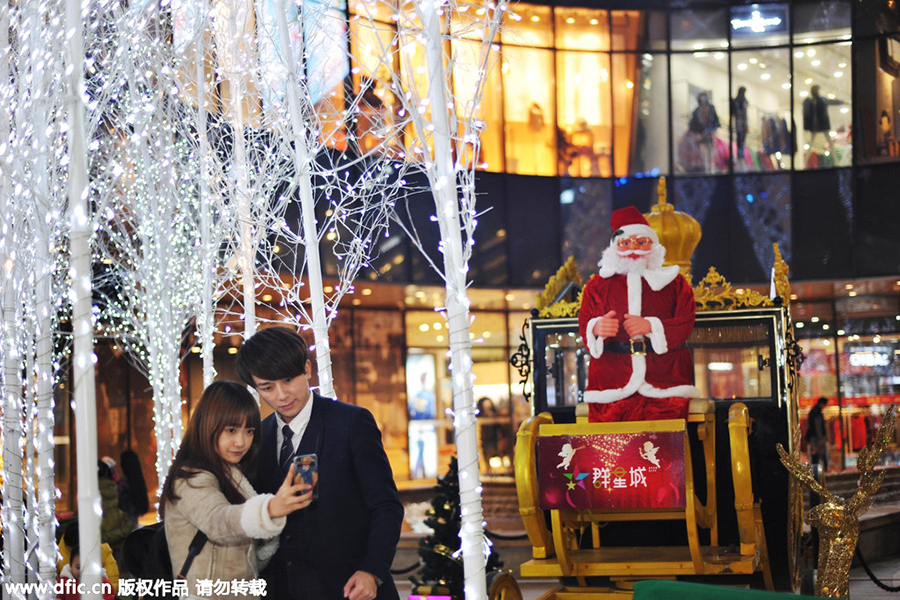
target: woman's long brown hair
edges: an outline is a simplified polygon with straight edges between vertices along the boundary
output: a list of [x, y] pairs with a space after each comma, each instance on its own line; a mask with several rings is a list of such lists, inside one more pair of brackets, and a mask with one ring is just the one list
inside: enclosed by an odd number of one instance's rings
[[252, 479], [255, 474], [258, 455], [261, 443], [259, 406], [248, 390], [241, 384], [230, 381], [219, 381], [211, 384], [204, 391], [191, 417], [180, 447], [171, 466], [164, 485], [160, 513], [164, 516], [166, 504], [180, 499], [174, 492], [175, 483], [182, 478], [189, 480], [200, 470], [212, 473], [218, 481], [220, 489], [231, 504], [242, 504], [245, 499], [230, 475], [230, 465], [220, 457], [216, 449], [218, 438], [227, 427], [254, 428], [253, 440], [250, 448], [238, 466], [246, 477]]

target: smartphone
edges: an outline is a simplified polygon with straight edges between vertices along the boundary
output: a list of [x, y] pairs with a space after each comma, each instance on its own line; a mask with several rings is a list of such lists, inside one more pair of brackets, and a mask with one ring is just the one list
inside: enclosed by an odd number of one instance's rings
[[317, 485], [318, 479], [318, 463], [316, 454], [297, 455], [293, 459], [296, 475], [302, 482], [312, 486], [312, 500], [318, 500], [318, 489]]

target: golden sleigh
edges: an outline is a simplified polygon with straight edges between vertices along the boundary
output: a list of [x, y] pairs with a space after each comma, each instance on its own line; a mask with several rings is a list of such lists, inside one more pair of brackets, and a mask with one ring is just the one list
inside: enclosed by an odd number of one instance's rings
[[[559, 587], [543, 595], [540, 600], [629, 597], [635, 581], [673, 579], [792, 591], [797, 586], [802, 552], [803, 503], [800, 488], [780, 463], [775, 449], [777, 442], [793, 451], [794, 432], [798, 426], [797, 397], [800, 354], [790, 319], [787, 269], [776, 247], [774, 299], [746, 290], [735, 290], [713, 270], [694, 288], [698, 310], [694, 331], [689, 342], [695, 365], [695, 383], [704, 397], [691, 403], [688, 419], [616, 423], [588, 423], [586, 405], [579, 401], [586, 379], [588, 357], [578, 334], [577, 313], [581, 299], [568, 292], [582, 285], [571, 260], [558, 272], [540, 298], [534, 316], [525, 323], [520, 349], [512, 358], [533, 398], [533, 416], [520, 425], [515, 448], [515, 471], [519, 509], [532, 549], [532, 558], [521, 565], [521, 577], [559, 578]], [[644, 495], [661, 497], [661, 486], [677, 486], [680, 501], [657, 505], [633, 490], [631, 503], [619, 501], [600, 467], [618, 464], [646, 443], [680, 449], [680, 473], [656, 478]], [[665, 218], [683, 218], [665, 202], [662, 183], [660, 204], [647, 217], [668, 250], [675, 243], [665, 239]], [[581, 464], [562, 469], [558, 463], [577, 446], [583, 449]], [[520, 593], [509, 583], [491, 590], [491, 598], [515, 599]], [[626, 485], [637, 463], [618, 467]], [[692, 228], [676, 223], [678, 236]]]

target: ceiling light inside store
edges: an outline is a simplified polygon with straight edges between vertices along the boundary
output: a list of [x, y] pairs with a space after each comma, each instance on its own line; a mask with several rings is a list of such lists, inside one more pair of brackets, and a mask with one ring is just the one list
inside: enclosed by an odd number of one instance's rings
[[826, 331], [830, 329], [830, 325], [826, 323], [822, 325], [822, 329]]
[[771, 77], [772, 76], [768, 73], [764, 73], [760, 76], [762, 80], [766, 81], [770, 79]]
[[788, 90], [791, 88], [791, 84], [789, 82], [787, 83], [783, 83], [782, 86], [783, 89]]
[[534, 22], [538, 22], [540, 21], [540, 17], [536, 15], [534, 15], [531, 17], [531, 21]]
[[802, 58], [804, 54], [803, 51], [796, 51], [794, 55], [795, 58]]
[[814, 316], [809, 320], [813, 323], [816, 323], [820, 321], [819, 317]]
[[575, 21], [576, 20], [572, 17], [568, 17], [566, 20], [566, 23], [571, 24], [573, 24]]
[[802, 328], [804, 327], [804, 323], [802, 322], [798, 322], [796, 325], [797, 328]]
[[711, 362], [707, 364], [709, 371], [729, 371], [733, 370], [733, 364], [729, 362]]
[[808, 85], [812, 84], [813, 80], [812, 78], [808, 78], [803, 82], [807, 85]]
[[855, 297], [857, 294], [857, 292], [855, 291], [850, 291], [848, 295], [851, 297]]
[[430, 328], [428, 324], [424, 323], [419, 325], [419, 330], [423, 332], [427, 332], [429, 329]]
[[749, 66], [745, 63], [741, 63], [737, 65], [737, 69], [741, 71], [743, 71], [747, 69], [748, 67]]
[[824, 346], [829, 346], [830, 344], [830, 340], [826, 339], [822, 341]]
[[846, 62], [842, 62], [838, 64], [838, 66], [839, 68], [844, 69], [847, 67], [847, 63]]
[[443, 342], [444, 340], [444, 336], [442, 335], [437, 335], [436, 338], [435, 338], [437, 342]]
[[758, 63], [758, 59], [754, 58], [750, 58], [749, 61], [750, 63], [755, 65], [756, 64]]
[[816, 51], [815, 49], [811, 49], [807, 51], [807, 56], [809, 57], [813, 57], [816, 55]]
[[717, 60], [721, 60], [725, 58], [725, 53], [719, 52], [718, 52], [714, 54], [714, 58]]
[[812, 60], [810, 64], [814, 67], [817, 67], [821, 65], [821, 61], [817, 59], [813, 60]]
[[432, 325], [435, 330], [441, 330], [443, 325], [440, 322], [436, 322]]
[[845, 335], [846, 331], [842, 329], [838, 329], [840, 330], [837, 330], [837, 335], [841, 336]]
[[596, 25], [598, 24], [598, 20], [596, 19], [592, 19], [589, 21], [591, 25]]

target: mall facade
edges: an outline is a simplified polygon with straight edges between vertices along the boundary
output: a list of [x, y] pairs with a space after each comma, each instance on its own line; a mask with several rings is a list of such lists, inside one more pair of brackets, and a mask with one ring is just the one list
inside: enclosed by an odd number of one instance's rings
[[[494, 61], [482, 105], [484, 125], [477, 186], [480, 217], [470, 269], [475, 398], [492, 400], [481, 418], [484, 476], [511, 477], [515, 431], [531, 410], [519, 372], [510, 365], [539, 290], [571, 255], [586, 281], [610, 238], [609, 219], [612, 210], [633, 204], [645, 213], [656, 200], [659, 177], [665, 176], [669, 203], [698, 220], [704, 233], [691, 263], [695, 282], [713, 267], [735, 286], [767, 292], [776, 244], [791, 270], [791, 311], [805, 359], [801, 367], [801, 411], [827, 396], [834, 464], [851, 466], [885, 405], [900, 400], [900, 170], [900, 5], [890, 0], [839, 0], [755, 4], [716, 2], [519, 2], [494, 44]], [[453, 446], [446, 324], [439, 311], [444, 293], [439, 277], [400, 231], [394, 232], [346, 302], [330, 333], [338, 398], [370, 409], [378, 420], [397, 481], [425, 482], [444, 470]], [[129, 364], [113, 339], [97, 344], [99, 455], [115, 456], [128, 447], [142, 450], [145, 475], [155, 477], [152, 402], [148, 383]], [[348, 86], [363, 86], [367, 65], [376, 70], [378, 49], [396, 34], [389, 16], [375, 29], [356, 16], [369, 8], [364, 0], [334, 4], [344, 15], [346, 40], [356, 64], [327, 97], [339, 105]], [[60, 511], [74, 508], [74, 423], [63, 384], [57, 403], [57, 480], [61, 490]], [[200, 358], [188, 343], [182, 376], [186, 416], [203, 388]], [[241, 336], [227, 332], [217, 337], [218, 376], [236, 380], [233, 364]], [[396, 109], [388, 86], [373, 88], [380, 119], [390, 119]], [[428, 221], [429, 203], [420, 201], [422, 230], [437, 245], [437, 225]], [[260, 296], [259, 319], [280, 300], [271, 294]], [[415, 72], [415, 52], [395, 72]], [[325, 258], [327, 275], [337, 276], [335, 259]], [[374, 136], [362, 118], [356, 136]], [[476, 40], [461, 40], [453, 51], [463, 52]], [[464, 96], [467, 83], [461, 75], [454, 88]]]

